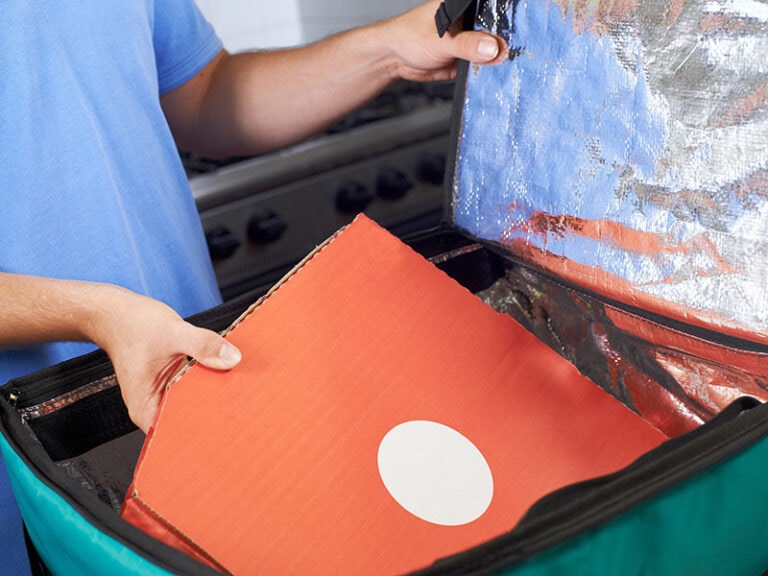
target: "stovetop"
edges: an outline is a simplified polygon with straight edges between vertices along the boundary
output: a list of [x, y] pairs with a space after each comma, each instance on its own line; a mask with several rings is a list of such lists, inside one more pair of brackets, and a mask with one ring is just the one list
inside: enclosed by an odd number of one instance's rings
[[276, 153], [255, 157], [213, 161], [186, 154], [182, 155], [207, 238], [220, 287], [226, 299], [278, 278], [332, 233], [362, 212], [400, 236], [438, 225], [442, 219], [444, 196], [443, 182], [449, 142], [453, 83], [418, 84], [399, 83], [370, 103], [346, 117], [318, 137]]

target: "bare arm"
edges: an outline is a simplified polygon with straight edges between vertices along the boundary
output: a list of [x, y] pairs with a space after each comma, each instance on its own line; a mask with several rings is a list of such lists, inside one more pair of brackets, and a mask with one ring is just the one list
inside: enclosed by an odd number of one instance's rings
[[110, 355], [131, 419], [144, 431], [148, 430], [155, 418], [166, 382], [188, 355], [207, 366], [216, 369], [228, 369], [239, 363], [240, 353], [215, 332], [196, 327], [184, 321], [169, 307], [158, 301], [112, 285], [0, 273], [0, 347], [64, 340], [71, 341], [91, 341], [103, 348]]
[[482, 32], [460, 32], [456, 28], [440, 39], [435, 30], [434, 17], [440, 0], [431, 0], [399, 16], [368, 26], [347, 31], [311, 45], [292, 49], [246, 53], [231, 55], [223, 51], [197, 77], [162, 97], [163, 108], [180, 147], [213, 157], [252, 154], [268, 151], [293, 143], [312, 135], [370, 99], [396, 79], [423, 81], [449, 79], [455, 75], [457, 58], [483, 63], [493, 63], [506, 58], [504, 40]]

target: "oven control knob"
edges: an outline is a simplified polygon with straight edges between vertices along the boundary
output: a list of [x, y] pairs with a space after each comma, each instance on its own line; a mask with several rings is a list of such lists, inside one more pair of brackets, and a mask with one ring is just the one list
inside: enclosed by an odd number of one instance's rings
[[417, 175], [419, 179], [430, 184], [437, 185], [442, 185], [444, 181], [447, 161], [445, 155], [441, 154], [431, 154], [421, 157], [417, 165]]
[[347, 214], [356, 214], [362, 212], [374, 198], [373, 193], [368, 190], [363, 184], [355, 181], [348, 181], [343, 183], [338, 187], [335, 199], [335, 205], [338, 211]]
[[287, 229], [287, 225], [283, 219], [275, 212], [269, 209], [265, 209], [252, 216], [248, 223], [247, 231], [248, 237], [253, 243], [260, 244], [267, 244], [278, 240]]
[[402, 199], [413, 186], [413, 184], [404, 173], [396, 169], [389, 167], [385, 167], [378, 175], [376, 183], [376, 190], [379, 197], [383, 199], [392, 200]]
[[220, 225], [206, 232], [205, 236], [209, 252], [212, 260], [217, 261], [224, 260], [231, 257], [240, 246], [240, 242], [227, 227]]

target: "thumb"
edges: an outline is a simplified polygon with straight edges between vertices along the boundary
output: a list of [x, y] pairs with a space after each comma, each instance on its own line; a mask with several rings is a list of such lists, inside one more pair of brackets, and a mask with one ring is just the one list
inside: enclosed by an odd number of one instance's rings
[[228, 370], [237, 365], [240, 361], [242, 356], [240, 350], [225, 339], [225, 338], [213, 331], [201, 328], [191, 327], [193, 332], [190, 333], [189, 345], [186, 354], [192, 357], [199, 363], [209, 368], [220, 370]]
[[475, 31], [465, 31], [450, 38], [454, 45], [455, 57], [476, 63], [483, 64], [494, 63], [505, 58], [506, 44], [502, 38], [483, 32]]

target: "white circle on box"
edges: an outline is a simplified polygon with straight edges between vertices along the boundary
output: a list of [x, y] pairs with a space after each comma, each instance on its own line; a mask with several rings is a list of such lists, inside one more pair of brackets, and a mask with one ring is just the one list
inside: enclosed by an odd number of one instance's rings
[[378, 452], [378, 469], [383, 482], [390, 495], [406, 510], [421, 519], [434, 524], [446, 526], [459, 526], [473, 522], [483, 515], [492, 501], [494, 488], [491, 470], [483, 454], [470, 440], [454, 429], [439, 423], [428, 421], [409, 421], [396, 426], [387, 433], [380, 444]]

